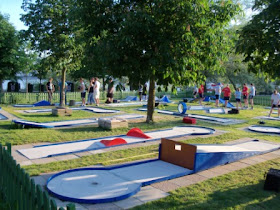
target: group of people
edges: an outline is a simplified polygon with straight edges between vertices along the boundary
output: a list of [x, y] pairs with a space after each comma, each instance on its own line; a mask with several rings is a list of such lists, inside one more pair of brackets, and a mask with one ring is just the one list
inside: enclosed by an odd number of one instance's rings
[[[84, 78], [80, 78], [80, 84], [79, 89], [81, 93], [82, 102], [82, 106], [85, 106], [86, 104], [90, 105], [94, 104], [95, 102], [96, 106], [99, 106], [100, 102], [100, 85], [101, 85], [97, 77], [92, 77], [90, 80], [88, 89], [87, 89], [83, 79]], [[105, 103], [113, 103], [113, 101], [114, 83], [112, 78], [109, 78], [108, 81], [107, 95], [107, 99]], [[88, 98], [87, 103], [86, 102], [86, 88], [88, 93]]]
[[[100, 100], [99, 101], [100, 95], [100, 83], [97, 77], [92, 77], [90, 80], [88, 89], [86, 86], [83, 78], [80, 78], [80, 83], [78, 88], [81, 93], [82, 105], [82, 106], [86, 106], [86, 104], [93, 105], [95, 102], [96, 106], [99, 106]], [[112, 78], [109, 78], [109, 80], [107, 92], [107, 99], [106, 103], [112, 103], [113, 101], [114, 82]], [[53, 94], [55, 91], [55, 87], [53, 83], [53, 78], [50, 78], [46, 85], [46, 87], [48, 94], [48, 100], [51, 104], [52, 102]], [[65, 81], [65, 104], [67, 103], [66, 94], [68, 84]], [[62, 82], [60, 82], [58, 86], [60, 91], [64, 90], [63, 89], [62, 86]], [[88, 93], [88, 99], [86, 103], [86, 100], [86, 93]], [[63, 94], [60, 94], [60, 98], [61, 96]]]
[[95, 103], [97, 107], [98, 106], [99, 106], [100, 99], [99, 101], [100, 94], [100, 82], [99, 82], [97, 77], [93, 77], [90, 79], [89, 86], [87, 89], [83, 78], [80, 78], [80, 83], [79, 88], [78, 88], [81, 93], [82, 105], [80, 106], [86, 106], [86, 92], [88, 92], [88, 97], [87, 104], [91, 105]]
[[[242, 108], [241, 99], [242, 95], [243, 96], [244, 104], [244, 109], [248, 109], [249, 107], [248, 98], [250, 101], [251, 109], [253, 109], [254, 103], [253, 99], [256, 95], [256, 91], [255, 87], [253, 83], [251, 83], [250, 88], [251, 89], [248, 88], [246, 82], [245, 84], [244, 82], [242, 91], [241, 93], [240, 88], [237, 88], [235, 92], [236, 106], [237, 109]], [[215, 104], [217, 108], [219, 105], [221, 95], [223, 92], [225, 102], [225, 106], [226, 108], [231, 97], [231, 90], [228, 84], [223, 88], [221, 83], [217, 83], [212, 89], [208, 89], [208, 91], [214, 91], [215, 93]], [[194, 98], [197, 98], [197, 93], [199, 96], [199, 104], [202, 105], [202, 101], [204, 100], [204, 85], [201, 84], [199, 88], [195, 87], [193, 93]]]

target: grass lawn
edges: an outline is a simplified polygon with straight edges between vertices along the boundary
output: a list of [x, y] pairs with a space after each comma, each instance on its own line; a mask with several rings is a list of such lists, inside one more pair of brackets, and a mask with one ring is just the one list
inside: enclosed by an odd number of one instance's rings
[[[280, 159], [270, 161], [222, 176], [215, 178], [184, 188], [172, 192], [170, 196], [166, 198], [137, 207], [140, 209], [200, 209], [204, 208], [211, 209], [217, 208], [221, 209], [280, 209], [279, 194], [262, 190], [264, 173], [271, 167], [280, 168]], [[69, 141], [107, 136], [125, 134], [130, 128], [137, 127], [145, 131], [169, 128], [180, 125], [183, 125], [181, 117], [172, 116], [155, 113], [155, 123], [150, 124], [146, 124], [144, 118], [141, 122], [129, 123], [129, 129], [117, 129], [113, 131], [109, 131], [103, 130], [97, 127], [81, 127], [68, 129], [38, 129], [34, 128], [26, 129], [19, 129], [10, 122], [4, 121], [0, 122], [0, 143], [10, 142], [15, 145], [44, 142], [56, 142]], [[42, 173], [59, 171], [69, 169], [99, 164], [109, 165], [149, 158], [154, 158], [158, 156], [158, 145], [150, 145], [136, 148], [124, 149], [86, 156], [77, 159], [55, 162], [44, 164], [38, 164], [22, 167], [31, 175], [38, 175]], [[280, 142], [280, 136], [248, 132], [241, 129], [258, 123], [259, 119], [251, 119], [257, 116], [263, 116], [267, 115], [269, 110], [257, 106], [252, 110], [241, 110], [240, 114], [236, 115], [207, 114], [203, 111], [190, 111], [189, 113], [206, 115], [244, 120], [246, 121], [241, 124], [225, 126], [201, 121], [197, 121], [197, 126], [203, 126], [226, 131], [224, 134], [205, 138], [198, 137], [189, 139], [187, 138], [182, 142], [199, 144], [210, 143], [215, 143], [219, 144], [238, 139], [248, 137], [276, 142]], [[3, 109], [23, 119], [40, 122], [67, 120], [114, 115], [116, 114], [99, 114], [83, 111], [73, 111], [72, 117], [55, 117], [47, 113], [26, 114], [15, 112], [15, 110], [25, 110], [29, 108], [16, 108], [8, 106], [2, 106]], [[120, 107], [114, 108], [127, 113], [146, 114], [145, 112], [135, 111], [140, 106], [134, 106], [126, 108]], [[177, 111], [177, 105], [173, 104], [168, 106], [160, 106], [161, 109]], [[279, 121], [266, 121], [266, 125], [279, 126]]]

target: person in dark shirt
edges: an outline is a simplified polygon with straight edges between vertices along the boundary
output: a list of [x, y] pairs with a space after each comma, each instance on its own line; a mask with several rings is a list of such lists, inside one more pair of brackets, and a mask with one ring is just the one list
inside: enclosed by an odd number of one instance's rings
[[145, 100], [147, 100], [147, 84], [145, 83], [143, 87], [142, 99]]
[[88, 100], [87, 104], [93, 105], [91, 104], [95, 103], [94, 96], [94, 91], [95, 79], [93, 78], [91, 78], [90, 83], [90, 85], [88, 89]]
[[53, 78], [50, 78], [46, 85], [46, 87], [48, 94], [48, 100], [51, 104], [53, 92], [55, 91], [55, 90], [54, 86], [52, 82], [53, 82]]
[[105, 102], [109, 103], [113, 103], [113, 95], [114, 87], [114, 83], [112, 78], [109, 78], [109, 81], [107, 93], [107, 101]]

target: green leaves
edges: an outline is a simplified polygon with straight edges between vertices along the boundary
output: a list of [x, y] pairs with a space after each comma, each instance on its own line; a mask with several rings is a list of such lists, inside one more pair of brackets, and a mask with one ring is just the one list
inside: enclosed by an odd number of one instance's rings
[[280, 1], [274, 0], [256, 0], [253, 8], [261, 11], [257, 15], [253, 16], [252, 20], [245, 26], [241, 29], [236, 51], [239, 53], [244, 53], [245, 57], [245, 62], [249, 62], [249, 69], [254, 72], [264, 72], [268, 77], [273, 78], [280, 78], [279, 70], [280, 62], [279, 56], [280, 46], [280, 35], [279, 30], [280, 26], [279, 22], [280, 18]]

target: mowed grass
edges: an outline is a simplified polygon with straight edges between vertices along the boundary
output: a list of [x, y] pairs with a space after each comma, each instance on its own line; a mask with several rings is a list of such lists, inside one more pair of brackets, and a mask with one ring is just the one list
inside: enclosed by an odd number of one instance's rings
[[275, 192], [263, 190], [264, 182], [264, 176], [269, 169], [270, 168], [276, 168], [280, 169], [280, 158], [259, 164], [240, 170], [229, 173], [225, 175], [210, 179], [197, 184], [182, 188], [171, 192], [169, 196], [156, 201], [152, 202], [133, 208], [134, 210], [155, 209], [269, 209], [274, 210], [280, 209], [280, 194]]
[[[171, 192], [171, 195], [166, 198], [137, 207], [135, 209], [243, 209], [280, 209], [280, 197], [278, 193], [263, 191], [264, 175], [271, 167], [280, 169], [280, 158], [273, 160], [215, 178]], [[56, 142], [69, 141], [107, 136], [125, 134], [130, 128], [137, 127], [145, 131], [169, 128], [182, 125], [182, 117], [171, 116], [155, 113], [155, 123], [150, 124], [146, 124], [145, 119], [132, 123], [130, 121], [128, 129], [119, 129], [112, 131], [106, 131], [94, 126], [73, 128], [69, 129], [18, 129], [9, 122], [0, 122], [0, 140], [3, 145], [6, 142], [11, 142], [15, 145], [44, 142]], [[36, 164], [22, 167], [32, 176], [39, 174], [95, 165], [110, 165], [139, 160], [154, 158], [158, 157], [158, 145], [151, 145], [147, 146], [143, 145], [141, 147], [117, 150], [104, 153], [85, 156], [77, 159], [47, 163], [48, 164]], [[248, 132], [243, 129], [248, 126], [258, 124], [259, 119], [253, 119], [254, 117], [267, 115], [269, 110], [257, 106], [252, 110], [241, 110], [239, 115], [206, 114], [204, 111], [189, 111], [189, 113], [244, 120], [244, 123], [233, 125], [220, 125], [197, 120], [197, 126], [203, 126], [225, 131], [224, 134], [216, 136], [187, 138], [181, 141], [188, 143], [204, 144], [213, 143], [220, 144], [238, 139], [247, 137], [275, 142], [280, 142], [280, 137], [276, 135], [267, 135], [259, 133]], [[57, 118], [47, 114], [23, 114], [12, 111], [16, 109], [9, 107], [4, 107], [4, 109], [21, 118], [36, 121], [42, 120], [42, 122], [58, 120], [64, 120], [64, 118]], [[65, 118], [66, 120], [104, 116], [83, 111], [74, 111], [73, 116]], [[127, 113], [133, 113], [145, 115], [145, 112], [135, 111], [139, 106], [121, 107], [114, 108]], [[168, 106], [161, 106], [160, 109], [176, 111], [177, 105], [173, 104]], [[266, 121], [266, 125], [276, 126], [280, 125], [280, 121]]]

